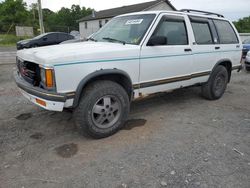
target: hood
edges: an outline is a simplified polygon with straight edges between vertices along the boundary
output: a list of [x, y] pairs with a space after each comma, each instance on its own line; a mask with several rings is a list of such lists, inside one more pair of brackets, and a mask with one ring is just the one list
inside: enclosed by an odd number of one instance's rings
[[80, 62], [84, 61], [97, 60], [107, 59], [114, 58], [127, 58], [127, 53], [123, 52], [131, 52], [131, 56], [135, 57], [139, 57], [140, 46], [127, 44], [125, 45], [118, 43], [102, 42], [98, 42], [86, 41], [88, 42], [83, 42], [66, 44], [56, 45], [36, 48], [28, 49], [21, 50], [17, 52], [17, 56], [22, 59], [26, 61], [34, 62], [38, 64], [44, 65], [48, 65], [52, 66], [58, 64]]
[[17, 44], [25, 44], [31, 41], [31, 39], [25, 39], [27, 40], [22, 40], [17, 42]]

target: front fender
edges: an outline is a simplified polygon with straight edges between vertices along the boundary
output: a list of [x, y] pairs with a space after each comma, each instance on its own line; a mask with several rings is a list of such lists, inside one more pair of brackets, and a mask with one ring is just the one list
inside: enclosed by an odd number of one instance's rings
[[78, 85], [75, 96], [73, 105], [74, 109], [79, 103], [81, 96], [83, 90], [86, 85], [92, 80], [100, 76], [115, 75], [120, 75], [124, 76], [128, 79], [130, 83], [129, 83], [132, 89], [132, 81], [129, 75], [124, 71], [117, 69], [103, 69], [96, 71], [92, 73], [91, 73], [82, 79]]

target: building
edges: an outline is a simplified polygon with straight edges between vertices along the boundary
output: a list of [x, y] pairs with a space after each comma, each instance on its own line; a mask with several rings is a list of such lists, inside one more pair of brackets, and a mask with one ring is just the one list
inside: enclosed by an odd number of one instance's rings
[[153, 1], [137, 4], [126, 6], [110, 9], [104, 10], [97, 12], [93, 12], [92, 15], [87, 16], [79, 20], [78, 19], [81, 37], [86, 38], [92, 34], [96, 32], [111, 19], [116, 16], [123, 14], [142, 11], [164, 10], [176, 10], [176, 8], [167, 0], [157, 0]]

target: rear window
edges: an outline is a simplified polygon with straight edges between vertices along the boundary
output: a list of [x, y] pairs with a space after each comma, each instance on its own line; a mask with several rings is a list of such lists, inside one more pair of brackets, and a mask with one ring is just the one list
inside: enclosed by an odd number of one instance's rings
[[208, 22], [191, 22], [194, 33], [195, 39], [197, 44], [213, 44], [213, 41], [211, 32], [210, 27]]
[[230, 23], [228, 21], [220, 20], [214, 20], [215, 25], [219, 36], [220, 43], [223, 44], [234, 44], [239, 43], [238, 39], [235, 32], [232, 27]]

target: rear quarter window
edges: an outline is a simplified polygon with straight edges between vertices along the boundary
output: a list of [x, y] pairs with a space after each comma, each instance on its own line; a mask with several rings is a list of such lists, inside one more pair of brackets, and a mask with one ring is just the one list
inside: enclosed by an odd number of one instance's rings
[[228, 21], [220, 20], [213, 20], [217, 30], [219, 38], [221, 44], [235, 44], [239, 43], [239, 41], [235, 32], [231, 25]]

